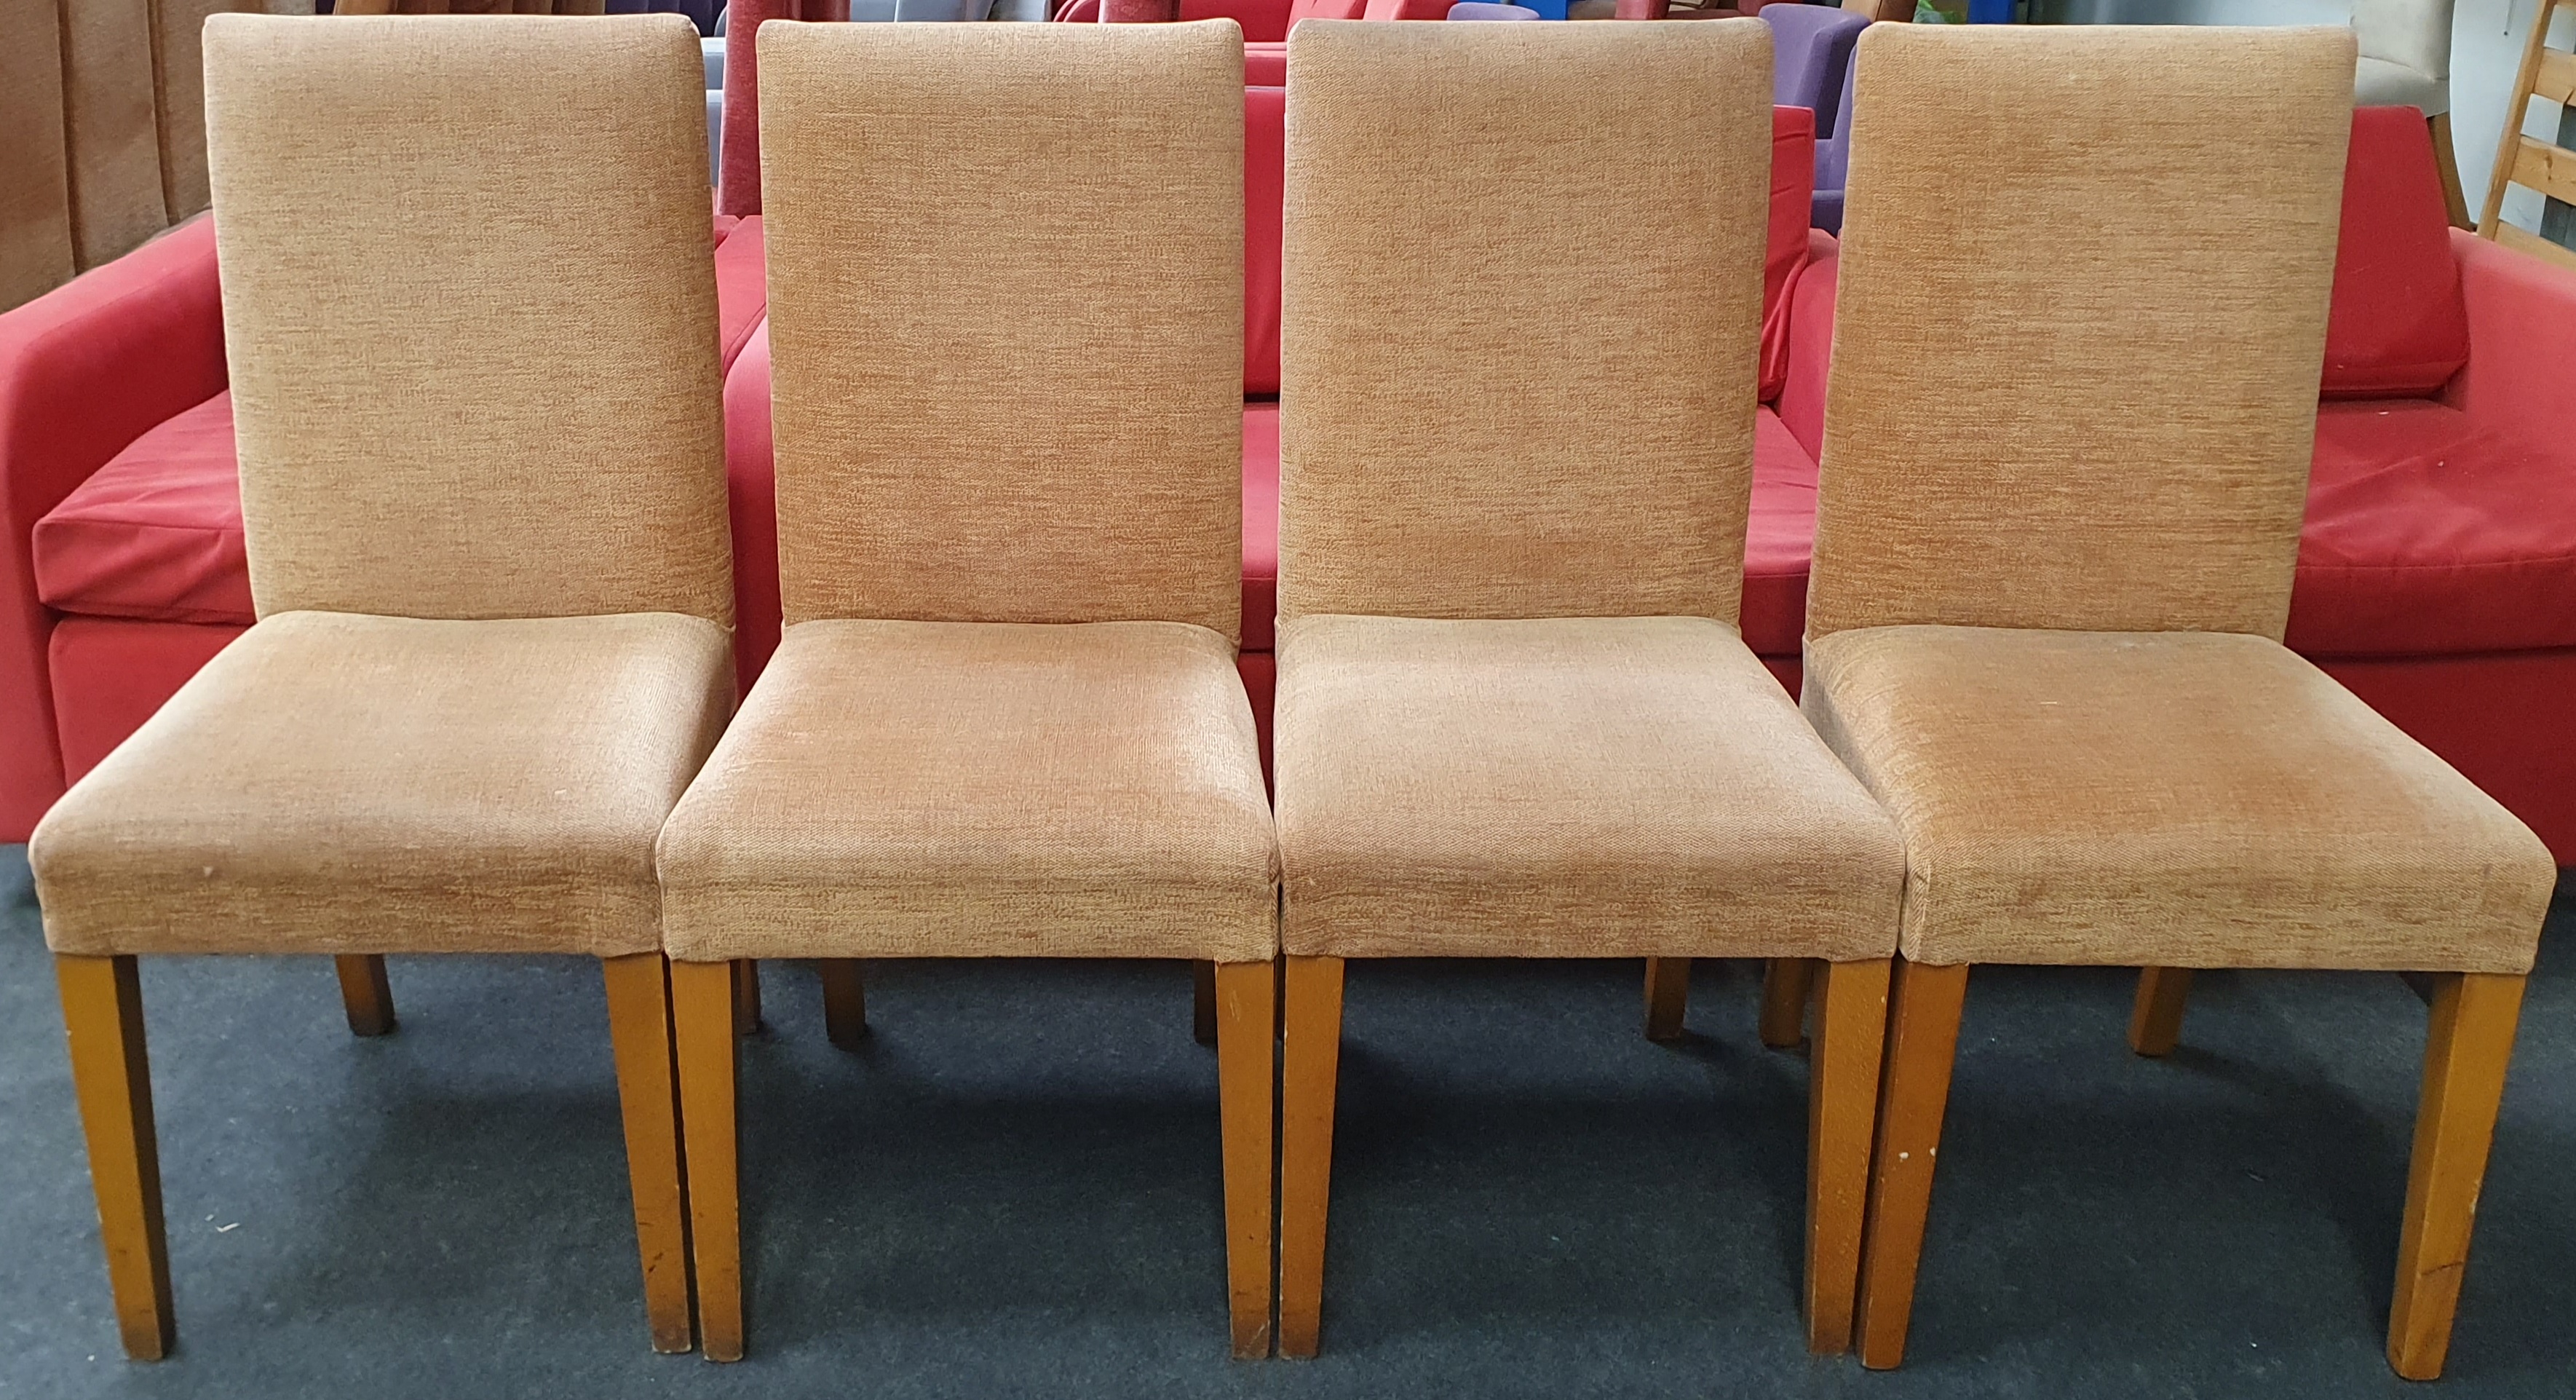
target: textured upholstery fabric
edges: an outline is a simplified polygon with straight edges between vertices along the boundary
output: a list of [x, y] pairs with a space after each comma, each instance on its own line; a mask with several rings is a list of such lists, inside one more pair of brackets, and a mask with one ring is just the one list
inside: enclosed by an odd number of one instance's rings
[[463, 622], [284, 612], [271, 616], [218, 655], [136, 734], [56, 803], [29, 846], [50, 947], [64, 953], [299, 952], [644, 952], [659, 946], [652, 845], [663, 820], [722, 728], [732, 692], [726, 634], [711, 621], [669, 614]]
[[1805, 712], [1892, 814], [1905, 839], [1904, 955], [1919, 962], [2343, 968], [2521, 973], [2529, 969], [2557, 874], [2548, 850], [2510, 813], [2306, 661], [2266, 638], [2214, 633], [2109, 633], [1904, 626], [1844, 630], [1808, 643]]
[[[220, 14], [207, 22], [208, 124], [252, 590], [262, 614], [303, 609], [457, 618], [670, 611], [727, 621], [731, 592], [722, 469], [718, 337], [695, 28], [674, 14], [568, 23], [533, 17], [292, 19]], [[564, 112], [597, 116], [579, 141], [558, 139]]]
[[0, 80], [0, 130], [10, 134], [0, 145], [0, 313], [67, 281], [75, 273], [65, 139], [61, 57], [55, 0], [0, 0]]
[[161, 170], [161, 138], [156, 114], [151, 0], [79, 0], [59, 6], [62, 84], [74, 247], [79, 266], [86, 270], [118, 257], [168, 226]]
[[258, 0], [151, 0], [152, 52], [160, 168], [166, 220], [175, 223], [204, 211], [210, 203], [204, 116], [203, 60], [200, 39], [205, 18], [214, 13], [261, 10]]
[[[1239, 37], [1229, 23], [1155, 25], [772, 25], [762, 28], [765, 183], [782, 599], [788, 624], [829, 616], [1008, 622], [1160, 620], [1201, 624], [1231, 639], [1238, 624], [1240, 417], [1242, 411], [1244, 120]], [[1002, 227], [1031, 247], [1083, 247], [1080, 260], [960, 257]]]
[[1451, 621], [1305, 614], [1283, 625], [1274, 726], [1286, 952], [1327, 956], [1792, 956], [1875, 959], [1892, 953], [1904, 867], [1888, 818], [1802, 722], [1789, 698], [1725, 624], [1685, 617]]
[[2325, 398], [2427, 396], [2438, 392], [2468, 359], [2470, 338], [2458, 267], [2451, 252], [2447, 211], [2426, 121], [2410, 108], [2371, 107], [2355, 110], [2346, 174], [2322, 387]]
[[247, 630], [247, 625], [196, 624], [69, 616], [57, 623], [47, 640], [47, 657], [63, 775], [76, 782], [137, 730], [215, 654]]
[[1144, 622], [1055, 625], [824, 620], [794, 624], [714, 755], [673, 815], [660, 843], [667, 946], [674, 957], [696, 961], [769, 956], [1109, 956], [1264, 960], [1275, 953], [1275, 855], [1250, 710], [1226, 639], [1196, 625]]
[[2414, 69], [2363, 55], [2356, 61], [2354, 79], [2355, 101], [2360, 104], [2374, 106], [2410, 106], [2431, 116], [2448, 111], [2449, 83], [2445, 80], [2433, 79]]
[[[1768, 28], [1754, 21], [1586, 26], [1431, 24], [1389, 28], [1315, 19], [1292, 30], [1284, 252], [1281, 612], [1416, 616], [1735, 615], [1751, 455], [1770, 150]], [[1454, 255], [1460, 229], [1507, 230], [1519, 256], [1481, 259]]]
[[2413, 105], [2427, 117], [2447, 112], [2456, 0], [2354, 0], [2352, 23], [2359, 45], [2354, 77], [2356, 101], [2365, 105]]
[[[2102, 630], [2208, 630], [2281, 637], [2288, 607], [2326, 327], [2340, 185], [2349, 128], [2351, 35], [2332, 29], [1872, 26], [1861, 38], [1839, 290], [1838, 337], [1827, 403], [1808, 634], [1903, 623]], [[1926, 373], [1936, 365], [2013, 366], [2013, 373]]]
[[38, 595], [47, 606], [64, 613], [169, 621], [246, 625], [254, 620], [235, 467], [230, 396], [227, 392], [167, 420], [147, 431], [74, 490], [34, 526], [32, 552]]

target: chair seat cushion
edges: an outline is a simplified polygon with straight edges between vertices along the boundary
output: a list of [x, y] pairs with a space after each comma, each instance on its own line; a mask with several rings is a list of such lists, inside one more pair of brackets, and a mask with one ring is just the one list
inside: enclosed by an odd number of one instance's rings
[[2288, 634], [2289, 645], [2306, 655], [2337, 656], [2448, 654], [2576, 646], [2576, 443], [2550, 443], [2500, 426], [2479, 424], [2458, 410], [2424, 399], [2322, 404]]
[[1725, 624], [1691, 617], [1466, 621], [1308, 615], [1282, 625], [1273, 751], [1285, 900], [1282, 946], [1291, 954], [1345, 956], [1803, 956], [1844, 960], [1887, 956], [1893, 950], [1903, 865], [1888, 819], [1801, 720], [1788, 696]]
[[1917, 962], [2329, 968], [2520, 973], [2529, 969], [2557, 873], [2547, 848], [2506, 810], [2309, 663], [2269, 639], [2220, 633], [2099, 633], [1908, 626], [1841, 631], [1808, 643], [1804, 694], [1809, 718], [1893, 814], [1906, 844], [1903, 952]]
[[155, 716], [56, 803], [29, 846], [50, 946], [72, 954], [546, 952], [624, 955], [658, 948], [659, 902], [651, 852], [663, 820], [723, 728], [733, 683], [725, 630], [704, 619], [668, 614], [497, 621], [432, 621], [304, 612], [272, 615], [216, 655]]
[[1227, 639], [1203, 627], [1154, 621], [1067, 625], [820, 620], [792, 625], [736, 720], [672, 817], [661, 844], [667, 948], [675, 958], [946, 956], [1071, 956], [1264, 960], [1276, 954], [1274, 849], [1251, 712]]
[[246, 625], [254, 621], [235, 456], [231, 396], [226, 391], [149, 429], [65, 497], [32, 531], [32, 568], [40, 600], [65, 613], [141, 620]]

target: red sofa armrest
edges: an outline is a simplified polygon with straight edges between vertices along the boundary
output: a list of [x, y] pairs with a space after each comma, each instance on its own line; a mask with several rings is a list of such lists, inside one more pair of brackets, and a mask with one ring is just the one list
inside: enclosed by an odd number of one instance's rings
[[2469, 321], [2469, 359], [2443, 391], [2443, 399], [2479, 423], [2511, 428], [2535, 441], [2576, 444], [2576, 274], [2459, 229], [2451, 234]]
[[1812, 230], [1810, 260], [1799, 272], [1790, 289], [1787, 377], [1776, 407], [1783, 422], [1811, 458], [1820, 460], [1822, 427], [1832, 347], [1838, 277], [1838, 246], [1830, 236]]
[[0, 317], [0, 509], [6, 512], [0, 535], [0, 766], [0, 841], [23, 841], [63, 786], [46, 656], [52, 616], [38, 601], [30, 551], [33, 526], [83, 481], [146, 430], [226, 389], [227, 377], [212, 223], [201, 218]]

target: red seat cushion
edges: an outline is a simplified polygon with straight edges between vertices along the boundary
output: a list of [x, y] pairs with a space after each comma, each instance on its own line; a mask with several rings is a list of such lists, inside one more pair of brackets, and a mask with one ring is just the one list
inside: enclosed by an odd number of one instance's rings
[[1276, 402], [1246, 403], [1243, 426], [1242, 498], [1243, 535], [1241, 648], [1248, 652], [1270, 652], [1275, 636], [1280, 451], [1279, 407]]
[[1773, 410], [1766, 406], [1757, 411], [1754, 469], [1740, 616], [1740, 631], [1749, 649], [1759, 656], [1796, 658], [1800, 653], [1816, 508], [1818, 466]]
[[2354, 113], [2322, 386], [2326, 398], [2384, 398], [2433, 394], [2439, 391], [2468, 360], [2469, 340], [2466, 305], [2450, 243], [2447, 212], [2425, 120], [2415, 108], [2361, 108]]
[[177, 622], [246, 624], [253, 621], [234, 448], [231, 400], [227, 391], [154, 427], [103, 466], [37, 523], [32, 534], [32, 566], [40, 600], [58, 611], [95, 616]]
[[2551, 443], [2482, 424], [2436, 401], [2403, 399], [2371, 402], [2332, 402], [2322, 405], [2287, 641], [2303, 654], [2336, 656], [2432, 655], [2576, 646], [2576, 491], [2576, 443]]

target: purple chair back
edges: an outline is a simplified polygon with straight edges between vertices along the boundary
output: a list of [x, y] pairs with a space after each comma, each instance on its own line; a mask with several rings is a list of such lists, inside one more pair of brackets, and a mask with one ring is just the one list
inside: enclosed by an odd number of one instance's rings
[[1516, 4], [1496, 3], [1483, 3], [1478, 0], [1461, 0], [1449, 9], [1445, 18], [1452, 21], [1504, 21], [1537, 20], [1542, 18], [1536, 11]]
[[1870, 22], [1863, 14], [1818, 5], [1776, 3], [1763, 6], [1758, 17], [1772, 27], [1774, 44], [1774, 105], [1807, 107], [1817, 114], [1817, 134], [1820, 140], [1840, 128], [1827, 125], [1839, 102], [1857, 37]]
[[1832, 136], [1818, 139], [1815, 151], [1815, 180], [1811, 211], [1811, 226], [1838, 235], [1842, 218], [1844, 191], [1847, 181], [1849, 136], [1852, 119], [1856, 69], [1856, 49], [1846, 57]]

